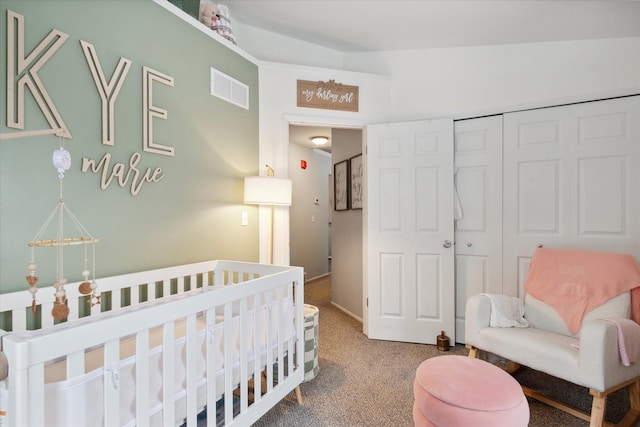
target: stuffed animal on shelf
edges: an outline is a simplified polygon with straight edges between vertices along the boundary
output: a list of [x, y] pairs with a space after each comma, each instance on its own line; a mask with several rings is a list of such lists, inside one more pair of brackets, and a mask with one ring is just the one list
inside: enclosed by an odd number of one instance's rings
[[199, 16], [198, 20], [209, 28], [217, 32], [221, 36], [230, 41], [235, 45], [237, 44], [231, 26], [230, 14], [227, 6], [221, 4], [217, 4], [210, 0], [200, 0]]

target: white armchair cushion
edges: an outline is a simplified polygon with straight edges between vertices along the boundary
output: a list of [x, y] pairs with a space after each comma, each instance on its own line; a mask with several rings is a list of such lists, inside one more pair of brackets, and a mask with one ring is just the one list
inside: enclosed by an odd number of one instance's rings
[[[530, 295], [526, 294], [524, 303], [525, 307], [525, 317], [530, 323], [532, 327], [568, 336], [576, 337], [581, 333], [575, 334], [571, 334], [566, 325], [554, 309], [550, 306]], [[604, 304], [587, 313], [584, 318], [583, 322], [596, 319], [609, 317], [614, 318], [630, 318], [631, 314], [630, 293], [626, 292], [616, 297], [611, 299]]]

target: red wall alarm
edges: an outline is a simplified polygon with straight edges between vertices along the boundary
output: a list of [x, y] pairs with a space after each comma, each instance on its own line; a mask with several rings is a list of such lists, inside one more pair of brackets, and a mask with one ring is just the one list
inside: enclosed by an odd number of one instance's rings
[[300, 164], [301, 169], [306, 169], [307, 167], [307, 162], [306, 160], [302, 160], [301, 159]]

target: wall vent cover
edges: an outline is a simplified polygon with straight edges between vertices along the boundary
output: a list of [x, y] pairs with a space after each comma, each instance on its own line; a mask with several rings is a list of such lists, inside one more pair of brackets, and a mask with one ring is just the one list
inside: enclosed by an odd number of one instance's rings
[[246, 109], [249, 109], [249, 87], [245, 84], [237, 80], [218, 70], [211, 68], [211, 94]]

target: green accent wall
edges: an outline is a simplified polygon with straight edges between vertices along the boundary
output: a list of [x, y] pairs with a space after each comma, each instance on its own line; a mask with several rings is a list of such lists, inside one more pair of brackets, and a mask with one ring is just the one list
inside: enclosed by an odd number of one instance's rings
[[[121, 1], [4, 0], [0, 3], [1, 17], [0, 77], [1, 87], [0, 134], [11, 134], [20, 130], [7, 127], [7, 9], [24, 16], [26, 57], [54, 28], [70, 36], [37, 73], [73, 137], [62, 141], [72, 157], [72, 165], [62, 181], [64, 203], [98, 242], [96, 246], [96, 277], [132, 272], [211, 259], [258, 260], [258, 208], [243, 205], [243, 176], [258, 174], [258, 65], [199, 30], [197, 21], [186, 22], [151, 0]], [[25, 280], [31, 250], [27, 247], [57, 205], [60, 195], [60, 181], [50, 159], [60, 144], [60, 138], [50, 135], [0, 140], [0, 293], [29, 289]], [[115, 103], [115, 145], [101, 144], [101, 100], [79, 40], [94, 44], [106, 80], [110, 79], [121, 56], [133, 62]], [[106, 189], [101, 189], [101, 173], [81, 172], [82, 158], [100, 161], [106, 153], [111, 156], [110, 172], [118, 162], [125, 178], [131, 157], [135, 153], [140, 153], [139, 174], [161, 167], [164, 177], [158, 182], [146, 182], [135, 197], [131, 193], [131, 174], [123, 187], [116, 176]], [[174, 88], [157, 82], [153, 84], [153, 104], [167, 111], [167, 119], [153, 118], [154, 143], [176, 148], [173, 157], [143, 151], [143, 70], [145, 66], [175, 79]], [[211, 66], [249, 86], [249, 110], [210, 95], [210, 72]], [[56, 251], [51, 248], [38, 248], [35, 252], [40, 287], [51, 285], [55, 279]], [[83, 245], [64, 248], [64, 275], [70, 282], [80, 280], [85, 258]], [[25, 132], [50, 128], [30, 91], [25, 89]], [[65, 215], [64, 237], [82, 236]], [[43, 232], [42, 238], [57, 238], [56, 223]], [[241, 211], [249, 211], [249, 227], [241, 227]]]

